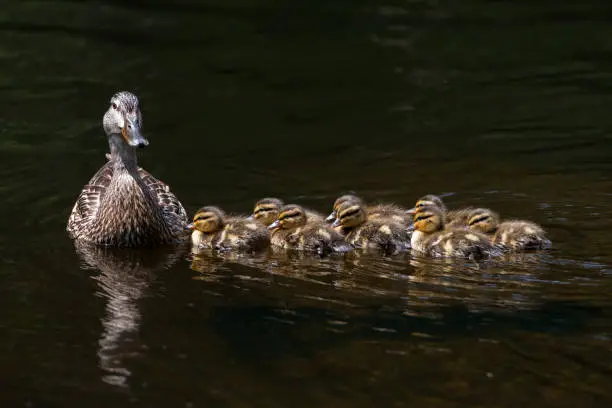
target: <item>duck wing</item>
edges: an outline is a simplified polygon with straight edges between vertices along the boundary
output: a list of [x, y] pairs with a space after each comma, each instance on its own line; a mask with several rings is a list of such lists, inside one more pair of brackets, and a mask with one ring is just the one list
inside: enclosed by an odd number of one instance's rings
[[78, 230], [80, 225], [94, 217], [99, 209], [100, 203], [109, 185], [113, 175], [114, 170], [111, 163], [107, 162], [97, 171], [83, 188], [75, 203], [68, 221], [67, 229], [71, 234]]
[[160, 180], [157, 179], [141, 167], [138, 167], [138, 172], [142, 181], [150, 190], [157, 199], [158, 204], [164, 213], [176, 218], [183, 223], [188, 223], [188, 215], [178, 198], [172, 193], [169, 186]]

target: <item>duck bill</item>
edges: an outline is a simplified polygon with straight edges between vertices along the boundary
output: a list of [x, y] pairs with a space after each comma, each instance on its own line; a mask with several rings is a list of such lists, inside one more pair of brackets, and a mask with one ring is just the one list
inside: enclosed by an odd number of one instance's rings
[[280, 226], [280, 222], [278, 220], [274, 221], [272, 224], [271, 223], [268, 227], [269, 230], [273, 230], [278, 228]]
[[335, 228], [340, 226], [341, 224], [340, 225], [340, 221], [339, 219], [335, 219], [333, 223], [331, 225], [332, 228]]
[[185, 227], [187, 231], [188, 230], [194, 230], [194, 223], [191, 223], [189, 224]]
[[415, 208], [417, 207], [412, 207], [414, 208], [409, 209], [406, 211], [407, 213], [412, 215], [415, 214], [417, 209]]
[[246, 219], [250, 221], [256, 220], [255, 219], [253, 215], [251, 215], [246, 218]]
[[327, 221], [325, 222], [332, 222], [336, 219], [335, 214], [335, 212], [333, 212], [329, 214], [325, 220]]
[[142, 135], [141, 131], [137, 117], [126, 117], [125, 119], [123, 128], [121, 130], [122, 135], [126, 142], [129, 146], [142, 148], [147, 146], [149, 143], [147, 139]]

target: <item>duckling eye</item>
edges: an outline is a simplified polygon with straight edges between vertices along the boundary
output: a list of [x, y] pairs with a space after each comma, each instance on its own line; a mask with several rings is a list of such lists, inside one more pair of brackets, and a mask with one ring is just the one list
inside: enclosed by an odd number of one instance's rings
[[117, 104], [113, 102], [112, 104], [112, 108], [115, 110], [119, 109], [118, 108]]
[[470, 222], [469, 221], [469, 225], [473, 225], [477, 223], [479, 223], [488, 219], [490, 217], [486, 216], [482, 216]]
[[415, 219], [415, 222], [422, 221], [432, 217], [432, 215], [423, 215], [425, 216], [420, 216]]
[[352, 216], [358, 213], [359, 211], [359, 209], [353, 209], [355, 210], [348, 211], [343, 214], [342, 214], [340, 218], [343, 218]]

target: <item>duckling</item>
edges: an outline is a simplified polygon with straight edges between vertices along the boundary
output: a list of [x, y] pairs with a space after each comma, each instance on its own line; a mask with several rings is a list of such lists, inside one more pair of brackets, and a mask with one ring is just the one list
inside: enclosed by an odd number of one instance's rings
[[269, 232], [265, 226], [259, 223], [240, 216], [227, 217], [224, 211], [215, 206], [207, 206], [199, 209], [193, 217], [193, 222], [187, 227], [193, 230], [191, 238], [194, 247], [198, 249], [207, 248], [212, 248], [224, 250], [233, 249], [250, 252], [266, 248], [270, 242]]
[[386, 253], [396, 253], [402, 250], [409, 249], [411, 236], [407, 226], [393, 220], [380, 217], [371, 219], [363, 202], [357, 201], [346, 201], [337, 208], [337, 217], [332, 225], [332, 228], [341, 227], [345, 235], [345, 240], [356, 247], [378, 249], [382, 250]]
[[468, 212], [466, 219], [466, 225], [470, 230], [480, 232], [491, 237], [492, 238], [496, 231], [500, 222], [500, 216], [495, 212], [486, 208], [476, 208]]
[[444, 212], [438, 205], [431, 204], [422, 206], [414, 213], [414, 224], [415, 230], [412, 234], [411, 243], [413, 250], [434, 257], [462, 257], [472, 259], [481, 259], [500, 253], [499, 249], [495, 248], [486, 235], [475, 231], [470, 231], [463, 229], [458, 229], [444, 230], [446, 219]]
[[392, 220], [397, 223], [403, 224], [407, 226], [412, 225], [412, 217], [407, 210], [394, 204], [382, 203], [367, 206], [362, 198], [355, 195], [348, 194], [340, 196], [336, 199], [333, 205], [332, 211], [326, 219], [326, 221], [332, 223], [336, 220], [338, 207], [347, 202], [354, 202], [364, 207], [369, 219], [383, 218]]
[[445, 228], [448, 229], [462, 228], [467, 225], [467, 218], [470, 212], [474, 208], [470, 207], [467, 207], [455, 210], [448, 210], [442, 199], [438, 196], [429, 194], [418, 199], [414, 207], [407, 211], [411, 214], [415, 214], [420, 208], [433, 205], [439, 208], [445, 216]]
[[546, 237], [546, 233], [543, 228], [535, 223], [524, 220], [511, 220], [500, 222], [499, 215], [490, 209], [476, 208], [469, 214], [468, 223], [470, 229], [487, 234], [491, 237], [493, 243], [507, 249], [516, 251], [527, 250], [547, 249], [552, 245], [551, 241]]
[[[266, 197], [257, 201], [254, 207], [253, 212], [249, 218], [250, 219], [254, 219], [262, 223], [267, 227], [277, 219], [281, 209], [284, 205], [283, 201], [277, 198], [271, 197]], [[308, 222], [323, 222], [323, 215], [315, 211], [303, 208], [306, 214]]]
[[288, 249], [294, 249], [306, 251], [315, 251], [321, 255], [333, 252], [347, 252], [351, 250], [352, 246], [345, 242], [343, 236], [322, 221], [316, 222], [309, 220], [306, 210], [303, 207], [293, 204], [282, 207], [276, 220], [267, 227], [271, 230], [271, 244], [278, 247]]

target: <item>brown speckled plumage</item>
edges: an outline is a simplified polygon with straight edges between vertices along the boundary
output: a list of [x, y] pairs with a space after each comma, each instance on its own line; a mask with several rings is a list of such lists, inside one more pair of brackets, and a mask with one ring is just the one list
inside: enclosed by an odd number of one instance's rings
[[111, 106], [104, 117], [104, 127], [109, 140], [110, 152], [109, 161], [102, 166], [83, 188], [73, 208], [68, 221], [67, 230], [71, 239], [82, 240], [98, 245], [122, 247], [135, 247], [161, 245], [180, 242], [188, 236], [186, 228], [188, 221], [187, 214], [180, 202], [167, 185], [137, 165], [135, 147], [145, 147], [148, 143], [140, 133], [141, 119], [137, 98], [129, 92], [121, 92], [114, 95], [111, 101]]

